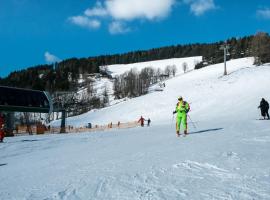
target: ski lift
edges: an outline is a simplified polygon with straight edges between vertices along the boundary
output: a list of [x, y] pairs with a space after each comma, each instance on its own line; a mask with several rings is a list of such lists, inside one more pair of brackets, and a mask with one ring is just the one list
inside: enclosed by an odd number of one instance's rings
[[0, 86], [0, 111], [17, 112], [26, 112], [47, 113], [51, 113], [53, 108], [51, 99], [47, 93], [43, 91], [25, 89], [12, 87]]

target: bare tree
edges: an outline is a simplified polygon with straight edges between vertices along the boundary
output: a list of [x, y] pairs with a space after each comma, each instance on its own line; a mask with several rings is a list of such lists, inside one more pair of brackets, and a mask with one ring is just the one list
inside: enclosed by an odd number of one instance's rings
[[158, 68], [154, 73], [155, 79], [154, 83], [158, 83], [156, 82], [160, 81], [160, 76], [162, 72], [160, 68]]
[[138, 90], [136, 90], [136, 86], [137, 86], [136, 82], [138, 75], [137, 71], [135, 69], [131, 69], [127, 74], [125, 78], [126, 82], [125, 93], [128, 95], [126, 96], [134, 97], [138, 96]]
[[88, 79], [86, 81], [87, 93], [89, 97], [93, 96], [95, 94], [95, 90], [93, 85], [93, 81], [92, 81]]
[[188, 68], [188, 65], [185, 61], [182, 65], [182, 68], [184, 72], [185, 74]]
[[27, 131], [31, 136], [33, 134], [32, 131], [31, 125], [30, 120], [31, 122], [30, 116], [31, 118], [30, 113], [24, 112], [24, 116], [25, 120], [26, 123], [25, 123], [27, 127]]
[[114, 81], [114, 85], [113, 86], [115, 99], [121, 99], [122, 95], [122, 91], [121, 93], [123, 87], [121, 83], [121, 78], [122, 77], [119, 76], [115, 77]]
[[143, 69], [142, 69], [139, 75], [139, 79], [140, 87], [139, 93], [140, 95], [142, 94], [146, 94], [151, 83], [154, 75], [154, 70], [152, 68], [148, 67]]
[[167, 65], [164, 72], [167, 76], [170, 76], [172, 72], [172, 69], [170, 65]]
[[177, 69], [176, 65], [172, 65], [172, 72], [173, 76], [175, 76], [177, 71]]
[[149, 89], [150, 85], [154, 83], [156, 78], [156, 73], [151, 67], [147, 67], [147, 68], [142, 69], [140, 73], [138, 73], [135, 69], [131, 69], [131, 70], [115, 78], [114, 85], [114, 94], [116, 99], [118, 99], [126, 97], [134, 97], [139, 96], [148, 92], [148, 87]]
[[108, 105], [109, 103], [109, 98], [107, 86], [105, 86], [103, 93], [103, 105], [104, 107]]

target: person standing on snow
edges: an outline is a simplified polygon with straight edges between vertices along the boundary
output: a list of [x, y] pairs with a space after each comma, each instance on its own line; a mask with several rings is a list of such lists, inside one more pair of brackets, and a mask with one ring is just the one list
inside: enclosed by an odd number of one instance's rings
[[1, 112], [0, 115], [0, 142], [3, 142], [4, 136], [5, 136], [4, 131], [4, 118]]
[[181, 123], [184, 129], [184, 134], [186, 137], [187, 133], [187, 113], [189, 112], [190, 108], [189, 104], [186, 101], [185, 102], [181, 96], [178, 99], [178, 103], [177, 103], [175, 111], [174, 110], [173, 114], [177, 113], [176, 122], [176, 133], [178, 138], [180, 135], [180, 131]]
[[141, 116], [139, 120], [138, 119], [138, 123], [141, 123], [141, 127], [145, 126], [144, 125], [144, 123], [145, 119]]
[[257, 107], [261, 109], [261, 114], [264, 118], [264, 120], [267, 115], [268, 118], [268, 120], [269, 118], [270, 120], [268, 111], [269, 109], [269, 104], [263, 97], [262, 99], [259, 106]]
[[150, 126], [151, 121], [149, 117], [147, 121], [147, 126]]

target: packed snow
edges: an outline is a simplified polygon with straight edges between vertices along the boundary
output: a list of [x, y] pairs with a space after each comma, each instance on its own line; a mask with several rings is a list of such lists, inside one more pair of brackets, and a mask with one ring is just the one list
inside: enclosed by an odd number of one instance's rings
[[[253, 58], [243, 58], [227, 62], [228, 75], [223, 77], [223, 64], [219, 64], [186, 73], [166, 81], [166, 86], [163, 91], [155, 92], [136, 98], [128, 100], [113, 106], [67, 119], [67, 125], [82, 126], [89, 122], [96, 124], [121, 121], [135, 121], [142, 115], [151, 118], [152, 122], [151, 127], [140, 127], [129, 129], [113, 129], [102, 132], [46, 135], [40, 136], [25, 136], [10, 138], [6, 138], [5, 143], [0, 145], [0, 199], [44, 199], [48, 200], [81, 199], [115, 199], [119, 200], [138, 199], [199, 199], [244, 199], [270, 199], [270, 134], [270, 121], [264, 120], [255, 120], [260, 118], [259, 111], [257, 107], [262, 97], [270, 101], [269, 85], [270, 81], [270, 64], [258, 67], [253, 65]], [[177, 138], [175, 134], [175, 120], [172, 114], [180, 94], [190, 104], [191, 108], [189, 122], [189, 136]]]

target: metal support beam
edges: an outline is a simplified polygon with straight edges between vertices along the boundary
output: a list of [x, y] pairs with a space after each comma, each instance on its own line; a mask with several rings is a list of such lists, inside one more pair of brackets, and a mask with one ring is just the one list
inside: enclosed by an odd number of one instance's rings
[[227, 57], [227, 53], [229, 48], [229, 45], [226, 43], [223, 45], [221, 45], [220, 49], [224, 51], [224, 75], [227, 75], [227, 69], [226, 62], [227, 58], [226, 60]]
[[63, 110], [62, 111], [61, 126], [60, 133], [66, 133], [65, 125], [66, 123], [65, 124], [66, 120], [66, 112], [67, 111]]

